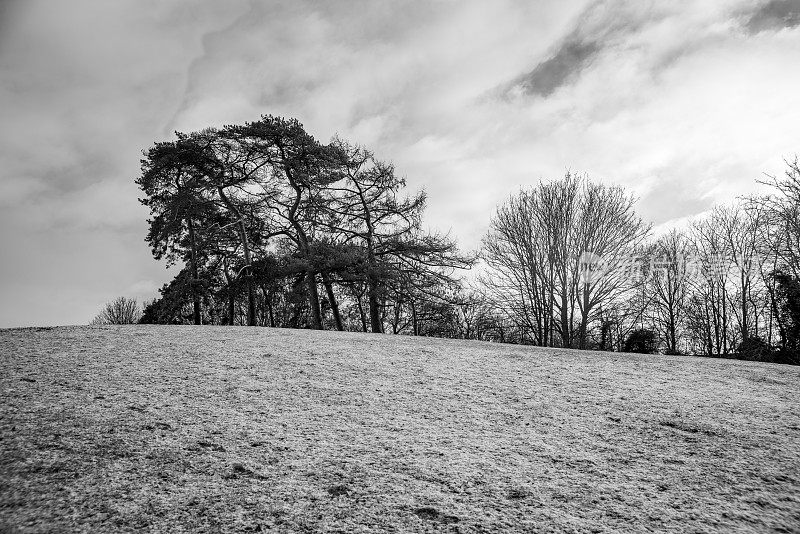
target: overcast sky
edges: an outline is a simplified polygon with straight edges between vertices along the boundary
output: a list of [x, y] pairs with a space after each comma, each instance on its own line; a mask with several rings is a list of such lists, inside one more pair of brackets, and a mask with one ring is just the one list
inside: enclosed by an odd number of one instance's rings
[[0, 326], [88, 323], [103, 302], [119, 295], [150, 299], [171, 275], [152, 258], [145, 241], [147, 210], [138, 204], [135, 184], [142, 149], [181, 131], [257, 119], [262, 113], [297, 117], [315, 137], [326, 142], [334, 133], [372, 148], [381, 159], [392, 160], [412, 188], [426, 187], [430, 198], [426, 221], [430, 227], [451, 232], [465, 248], [476, 247], [496, 204], [518, 188], [562, 175], [567, 168], [586, 173], [595, 180], [623, 185], [640, 197], [639, 214], [663, 228], [752, 191], [761, 172], [782, 173], [782, 159], [800, 151], [800, 1], [511, 1], [193, 1], [0, 1]]

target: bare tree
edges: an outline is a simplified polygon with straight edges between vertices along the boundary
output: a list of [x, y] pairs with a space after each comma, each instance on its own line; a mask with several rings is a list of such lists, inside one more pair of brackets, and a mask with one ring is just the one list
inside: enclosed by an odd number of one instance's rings
[[646, 286], [652, 308], [654, 323], [665, 343], [667, 353], [677, 353], [680, 331], [684, 322], [689, 291], [687, 276], [687, 267], [692, 246], [685, 235], [674, 230], [660, 238], [647, 249], [651, 268], [646, 279]]
[[695, 337], [701, 341], [701, 352], [708, 355], [728, 354], [735, 342], [731, 328], [732, 323], [729, 292], [731, 271], [728, 264], [729, 252], [729, 244], [722, 221], [725, 215], [715, 208], [706, 218], [697, 221], [692, 225], [691, 237], [697, 260], [702, 266], [701, 275], [693, 281], [691, 304], [689, 311], [691, 328]]
[[534, 189], [521, 191], [499, 206], [490, 223], [489, 231], [483, 240], [483, 258], [488, 268], [481, 280], [496, 308], [503, 311], [510, 323], [516, 326], [521, 342], [547, 346], [554, 345], [554, 337], [558, 335], [562, 346], [570, 346], [574, 308], [568, 292], [570, 274], [577, 274], [577, 264], [573, 269], [568, 259], [571, 248], [570, 236], [567, 230], [572, 224], [577, 206], [578, 183], [569, 173], [565, 179], [551, 183], [541, 183]]
[[734, 269], [731, 279], [735, 301], [732, 303], [739, 330], [739, 341], [744, 341], [753, 336], [758, 337], [764, 302], [761, 297], [763, 286], [760, 267], [761, 263], [759, 239], [761, 233], [758, 229], [766, 223], [764, 211], [757, 206], [748, 206], [740, 202], [721, 211], [721, 222], [727, 241], [731, 264]]
[[701, 345], [705, 354], [728, 354], [750, 338], [768, 334], [770, 309], [769, 290], [763, 269], [763, 247], [760, 241], [765, 235], [764, 228], [768, 223], [766, 212], [756, 204], [737, 203], [729, 206], [717, 206], [704, 218], [695, 223], [692, 230], [692, 240], [699, 262], [703, 265], [702, 274], [691, 285], [691, 323], [694, 335], [703, 341]]
[[[630, 274], [620, 267], [633, 258], [635, 250], [650, 230], [633, 211], [634, 200], [620, 188], [592, 183], [588, 179], [568, 173], [562, 180], [540, 184], [536, 187], [513, 196], [497, 210], [484, 241], [483, 256], [489, 270], [482, 280], [496, 303], [503, 302], [509, 316], [517, 320], [524, 341], [527, 331], [531, 342], [542, 345], [554, 345], [557, 334], [560, 346], [586, 348], [590, 323], [598, 319], [601, 307], [622, 296], [631, 284]], [[585, 276], [587, 252], [593, 258], [601, 259], [606, 269], [602, 276]]]
[[768, 180], [761, 182], [774, 187], [775, 194], [758, 199], [758, 203], [765, 207], [771, 224], [776, 230], [773, 234], [772, 248], [779, 253], [781, 260], [781, 269], [796, 277], [800, 277], [800, 161], [796, 156], [794, 160], [786, 161], [787, 169], [782, 177], [768, 176]]
[[[767, 339], [774, 346], [778, 346], [785, 356], [796, 349], [798, 335], [787, 321], [791, 314], [787, 312], [800, 307], [793, 299], [797, 298], [797, 293], [791, 288], [796, 288], [800, 277], [800, 164], [797, 157], [786, 161], [787, 169], [782, 177], [769, 176], [762, 182], [773, 187], [773, 194], [749, 200], [750, 209], [758, 210], [764, 220], [759, 226], [759, 243], [761, 252], [765, 260], [761, 266], [761, 275], [764, 282], [769, 310], [766, 327]], [[796, 352], [790, 359], [797, 358]]]
[[116, 325], [133, 324], [137, 323], [141, 315], [140, 309], [136, 300], [123, 297], [119, 297], [105, 305], [98, 315], [92, 320], [90, 324], [95, 325]]
[[635, 259], [635, 252], [651, 229], [634, 212], [635, 198], [629, 195], [621, 188], [592, 183], [584, 179], [583, 184], [580, 211], [575, 239], [580, 254], [590, 253], [601, 261], [604, 272], [598, 276], [585, 276], [573, 277], [573, 283], [577, 285], [576, 290], [580, 319], [578, 336], [579, 348], [586, 348], [588, 323], [594, 318], [594, 313], [602, 303], [617, 300], [636, 282], [636, 273], [632, 273], [630, 266]]

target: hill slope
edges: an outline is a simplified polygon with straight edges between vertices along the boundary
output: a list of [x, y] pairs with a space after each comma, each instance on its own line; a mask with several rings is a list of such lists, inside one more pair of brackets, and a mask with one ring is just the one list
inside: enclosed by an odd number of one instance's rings
[[800, 368], [735, 361], [554, 350], [451, 340], [258, 328], [133, 326], [0, 330], [0, 531], [124, 530], [217, 531], [343, 531], [364, 530], [477, 532], [519, 530], [594, 532], [636, 530], [795, 532], [800, 530]]

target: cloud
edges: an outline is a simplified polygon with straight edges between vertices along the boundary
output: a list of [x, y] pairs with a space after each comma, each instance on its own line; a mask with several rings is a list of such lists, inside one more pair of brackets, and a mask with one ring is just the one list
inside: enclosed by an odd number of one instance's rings
[[593, 42], [567, 41], [551, 57], [537, 65], [534, 70], [524, 76], [518, 81], [514, 85], [519, 87], [523, 93], [547, 97], [556, 89], [575, 78], [600, 50], [600, 46]]
[[[568, 167], [589, 172], [597, 178], [621, 183], [644, 198], [656, 198], [653, 185], [663, 181], [687, 193], [676, 204], [641, 203], [645, 216], [660, 221], [675, 214], [700, 209], [707, 198], [715, 201], [748, 191], [763, 168], [779, 165], [781, 156], [796, 150], [790, 142], [798, 133], [795, 110], [797, 74], [785, 72], [800, 43], [797, 31], [749, 38], [742, 27], [741, 13], [754, 9], [749, 2], [701, 3], [664, 3], [609, 1], [589, 5], [533, 68], [518, 77], [484, 102], [488, 114], [506, 112], [503, 141], [514, 146], [506, 149], [510, 154], [525, 154], [541, 172], [556, 173]], [[550, 71], [559, 75], [541, 78]]]
[[800, 134], [800, 74], [794, 66], [800, 54], [800, 31], [793, 2], [737, 0], [701, 2], [469, 0], [459, 1], [225, 2], [190, 0], [179, 3], [79, 0], [66, 4], [29, 0], [0, 4], [0, 217], [0, 239], [5, 253], [0, 261], [0, 290], [6, 303], [0, 324], [88, 322], [103, 302], [127, 292], [147, 294], [172, 275], [152, 259], [144, 241], [146, 210], [136, 202], [140, 150], [179, 131], [251, 120], [265, 112], [298, 118], [321, 141], [335, 134], [368, 145], [381, 158], [393, 161], [412, 189], [424, 187], [430, 196], [426, 224], [454, 234], [466, 248], [477, 246], [495, 205], [520, 188], [563, 175], [568, 168], [598, 180], [623, 185], [641, 198], [639, 208], [646, 219], [666, 225], [753, 190], [753, 180], [764, 172], [781, 173], [783, 157], [794, 154]]
[[749, 17], [745, 26], [750, 33], [756, 33], [773, 30], [780, 30], [786, 28], [794, 28], [800, 25], [800, 1], [796, 0], [771, 0], [766, 3], [756, 8]]
[[3, 2], [0, 42], [0, 214], [0, 292], [3, 296], [0, 325], [86, 323], [103, 302], [123, 292], [132, 280], [152, 279], [160, 281], [167, 275], [163, 266], [152, 260], [144, 242], [146, 210], [139, 205], [133, 180], [138, 173], [141, 150], [161, 137], [162, 126], [178, 102], [188, 63], [201, 51], [201, 36], [236, 14], [236, 5], [189, 1], [170, 6], [155, 2], [110, 2], [78, 0], [67, 5], [33, 1], [18, 2], [10, 8]]
[[521, 75], [501, 88], [500, 93], [506, 96], [518, 96], [522, 95], [546, 97], [562, 86], [575, 82], [583, 71], [599, 56], [633, 36], [645, 26], [656, 24], [670, 13], [657, 9], [650, 3], [619, 0], [605, 0], [589, 4], [575, 19], [572, 30], [558, 42], [532, 70]]

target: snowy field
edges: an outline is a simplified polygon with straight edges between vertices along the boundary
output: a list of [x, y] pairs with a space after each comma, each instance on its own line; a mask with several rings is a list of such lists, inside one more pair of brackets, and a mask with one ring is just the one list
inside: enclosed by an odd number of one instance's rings
[[145, 531], [198, 532], [427, 532], [620, 532], [800, 532], [800, 368], [726, 360], [569, 351], [452, 340], [259, 328], [135, 326], [0, 330], [0, 532]]

